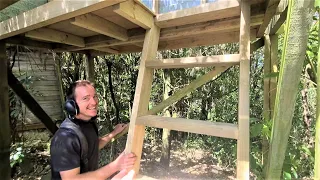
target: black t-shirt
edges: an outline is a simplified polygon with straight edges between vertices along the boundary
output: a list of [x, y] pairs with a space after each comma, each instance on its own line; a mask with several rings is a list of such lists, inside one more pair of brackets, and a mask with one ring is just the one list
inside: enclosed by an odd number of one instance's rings
[[[69, 170], [80, 167], [81, 170], [82, 165], [80, 156], [81, 148], [80, 141], [76, 134], [71, 130], [60, 128], [54, 135], [51, 141], [50, 151], [51, 157], [51, 167], [52, 179], [61, 179], [60, 175], [60, 171], [64, 171]], [[88, 143], [88, 171], [95, 171], [98, 167], [98, 151], [99, 142], [97, 130], [94, 120], [86, 121], [75, 119], [74, 118], [73, 122], [79, 125], [82, 132], [86, 138]], [[80, 173], [85, 173], [84, 171]]]

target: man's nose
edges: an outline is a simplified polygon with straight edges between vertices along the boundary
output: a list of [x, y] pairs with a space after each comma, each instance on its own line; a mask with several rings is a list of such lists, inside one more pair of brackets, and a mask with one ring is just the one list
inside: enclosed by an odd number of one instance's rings
[[93, 97], [92, 99], [91, 97], [90, 103], [96, 105], [98, 103], [97, 100]]

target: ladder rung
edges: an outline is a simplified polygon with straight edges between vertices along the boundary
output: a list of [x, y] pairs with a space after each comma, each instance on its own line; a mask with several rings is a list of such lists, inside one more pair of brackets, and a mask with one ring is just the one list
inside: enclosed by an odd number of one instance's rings
[[239, 54], [229, 54], [227, 55], [204, 56], [192, 57], [181, 58], [165, 59], [161, 60], [157, 60], [147, 61], [146, 63], [146, 67], [155, 68], [161, 68], [165, 69], [174, 68], [184, 68], [201, 67], [214, 66], [235, 65], [239, 64], [240, 58]]
[[186, 119], [182, 118], [178, 118], [162, 117], [154, 115], [148, 115], [146, 116], [138, 117], [136, 123], [138, 125], [142, 125], [151, 127], [162, 128], [168, 128], [166, 129], [181, 131], [207, 135], [226, 138], [237, 139], [238, 137], [238, 126], [235, 124], [225, 123], [213, 122], [198, 120]]

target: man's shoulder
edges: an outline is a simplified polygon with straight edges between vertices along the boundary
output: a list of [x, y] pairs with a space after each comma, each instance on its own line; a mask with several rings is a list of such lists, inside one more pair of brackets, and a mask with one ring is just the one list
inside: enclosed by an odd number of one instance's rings
[[72, 146], [80, 144], [77, 136], [71, 129], [59, 128], [54, 135], [51, 141], [51, 146], [62, 146], [60, 145], [68, 146]]

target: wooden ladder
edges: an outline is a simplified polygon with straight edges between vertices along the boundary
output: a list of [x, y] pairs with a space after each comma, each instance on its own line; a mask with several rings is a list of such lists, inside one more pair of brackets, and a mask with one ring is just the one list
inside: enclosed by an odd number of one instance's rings
[[[203, 57], [194, 57], [174, 59], [156, 60], [156, 56], [159, 40], [160, 32], [160, 28], [155, 25], [146, 31], [135, 93], [126, 148], [126, 153], [132, 152], [137, 155], [137, 161], [134, 167], [136, 174], [139, 174], [140, 163], [144, 137], [145, 133], [145, 126], [196, 133], [226, 138], [237, 139], [237, 179], [249, 179], [249, 85], [250, 57], [250, 5], [249, 1], [241, 0], [240, 37], [240, 47], [239, 54], [215, 56]], [[185, 95], [200, 86], [211, 80], [235, 64], [240, 64], [239, 97], [238, 124], [232, 124], [195, 120], [179, 118], [161, 117], [155, 115], [166, 107], [180, 99]], [[148, 109], [154, 69], [159, 68], [179, 68], [200, 67], [209, 66], [215, 66], [213, 70], [193, 82], [150, 110]]]

